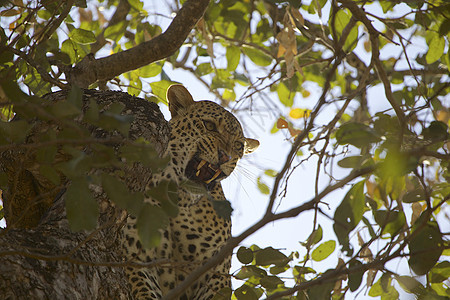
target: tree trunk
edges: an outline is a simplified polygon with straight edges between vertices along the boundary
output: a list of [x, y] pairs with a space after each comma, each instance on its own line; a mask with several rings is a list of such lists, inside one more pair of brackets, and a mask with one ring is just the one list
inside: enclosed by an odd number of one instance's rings
[[[5, 299], [127, 299], [131, 298], [123, 269], [127, 262], [123, 262], [120, 256], [117, 236], [124, 217], [124, 212], [112, 204], [101, 190], [94, 193], [100, 209], [98, 224], [94, 231], [73, 233], [70, 229], [65, 212], [65, 188], [54, 184], [40, 174], [35, 152], [23, 147], [0, 152], [0, 168], [8, 177], [7, 186], [3, 191], [3, 201], [7, 227], [0, 231], [0, 298]], [[165, 150], [169, 136], [169, 127], [156, 104], [120, 92], [83, 90], [83, 104], [94, 99], [102, 109], [120, 101], [125, 107], [122, 114], [135, 116], [127, 136], [122, 139], [134, 140], [142, 137], [151, 143], [160, 154]], [[132, 190], [143, 190], [145, 179], [149, 177], [150, 169], [135, 163], [125, 174], [124, 180]], [[56, 101], [67, 98], [68, 91], [60, 91], [45, 96], [45, 100]], [[89, 126], [93, 137], [118, 134], [108, 132]], [[46, 130], [46, 126], [53, 126], [50, 121], [35, 121], [38, 125], [32, 130]], [[36, 143], [31, 133], [25, 143]]]

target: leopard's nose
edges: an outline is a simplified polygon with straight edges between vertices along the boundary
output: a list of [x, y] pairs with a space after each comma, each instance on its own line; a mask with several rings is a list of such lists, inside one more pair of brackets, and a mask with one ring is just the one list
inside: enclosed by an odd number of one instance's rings
[[232, 158], [229, 155], [222, 150], [219, 150], [219, 163], [220, 165], [229, 161]]

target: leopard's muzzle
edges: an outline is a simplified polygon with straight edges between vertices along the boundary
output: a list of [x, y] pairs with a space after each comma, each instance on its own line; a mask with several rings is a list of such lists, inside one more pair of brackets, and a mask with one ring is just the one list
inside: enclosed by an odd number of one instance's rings
[[213, 164], [206, 161], [196, 155], [188, 162], [185, 172], [186, 177], [194, 181], [202, 183], [206, 185], [206, 187], [213, 187], [214, 183], [223, 178], [227, 176], [221, 169], [219, 165]]

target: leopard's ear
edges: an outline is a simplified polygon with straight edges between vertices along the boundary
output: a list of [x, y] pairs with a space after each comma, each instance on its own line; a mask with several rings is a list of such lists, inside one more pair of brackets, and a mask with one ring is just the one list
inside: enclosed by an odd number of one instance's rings
[[258, 140], [249, 138], [246, 138], [245, 140], [244, 155], [249, 154], [253, 152], [258, 148], [260, 144]]
[[171, 113], [172, 118], [173, 118], [179, 115], [184, 115], [188, 107], [194, 103], [194, 101], [191, 95], [187, 89], [182, 85], [175, 84], [170, 86], [167, 92], [167, 97], [169, 109]]

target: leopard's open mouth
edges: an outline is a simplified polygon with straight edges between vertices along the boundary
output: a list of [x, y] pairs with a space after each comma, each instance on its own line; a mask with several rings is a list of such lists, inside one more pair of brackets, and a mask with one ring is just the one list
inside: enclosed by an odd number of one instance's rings
[[185, 173], [186, 177], [192, 180], [203, 183], [208, 187], [216, 181], [225, 177], [227, 175], [221, 170], [219, 165], [212, 164], [202, 159], [195, 155], [189, 162], [186, 168]]

